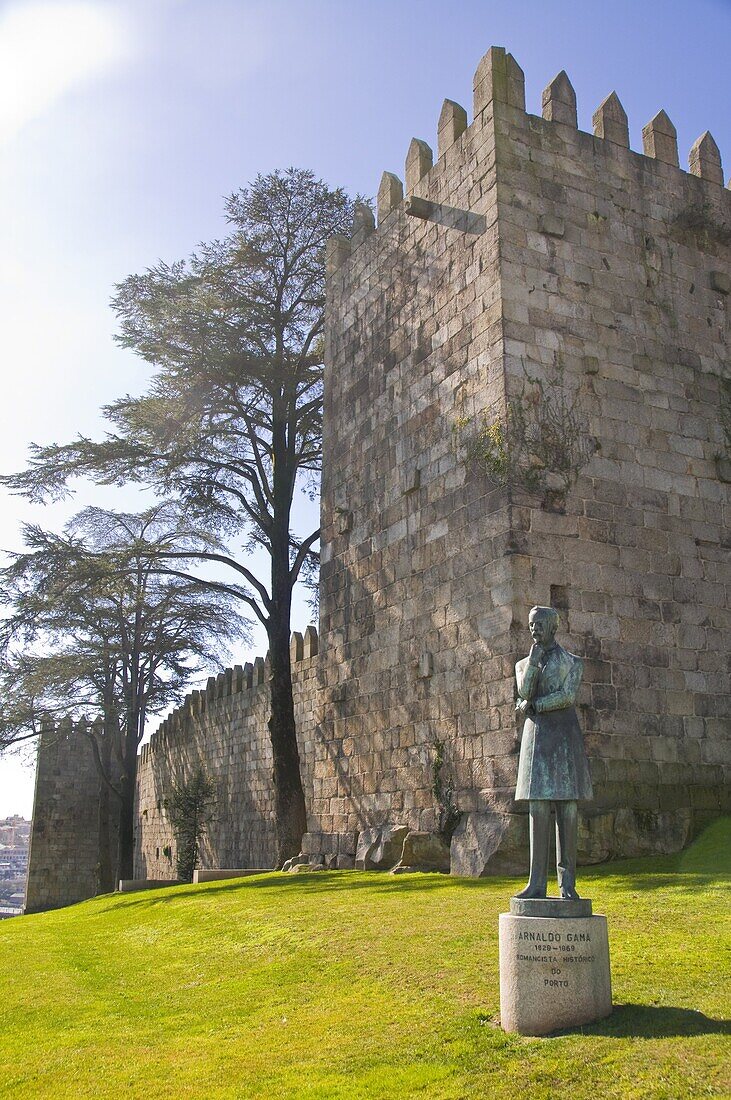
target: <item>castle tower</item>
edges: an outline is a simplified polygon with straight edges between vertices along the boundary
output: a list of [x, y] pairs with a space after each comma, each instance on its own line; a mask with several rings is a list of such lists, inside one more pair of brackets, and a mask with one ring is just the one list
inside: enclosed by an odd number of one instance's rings
[[663, 110], [643, 129], [644, 154], [629, 149], [627, 116], [615, 92], [595, 111], [593, 135], [576, 129], [576, 96], [564, 72], [543, 93], [542, 117], [526, 112], [523, 75], [512, 55], [492, 47], [475, 72], [473, 121], [449, 99], [440, 114], [436, 162], [425, 139], [412, 140], [405, 163], [405, 189], [395, 173], [385, 172], [378, 193], [378, 228], [360, 213], [352, 240], [334, 238], [329, 250], [321, 604], [321, 720], [318, 734], [309, 851], [352, 851], [356, 831], [390, 822], [433, 832], [445, 812], [434, 792], [448, 775], [458, 810], [487, 820], [494, 848], [508, 844], [518, 809], [513, 800], [520, 734], [514, 715], [513, 662], [526, 651], [528, 610], [533, 603], [552, 604], [562, 613], [561, 641], [586, 659], [581, 711], [597, 797], [583, 817], [582, 842], [585, 859], [682, 846], [704, 814], [719, 813], [729, 777], [728, 573], [729, 465], [729, 320], [731, 205], [715, 141], [706, 133], [691, 150], [689, 174], [678, 167], [676, 131]]
[[55, 726], [49, 723], [43, 728], [39, 740], [25, 910], [29, 913], [65, 906], [93, 896], [99, 892], [99, 819], [100, 781], [89, 740], [69, 720]]

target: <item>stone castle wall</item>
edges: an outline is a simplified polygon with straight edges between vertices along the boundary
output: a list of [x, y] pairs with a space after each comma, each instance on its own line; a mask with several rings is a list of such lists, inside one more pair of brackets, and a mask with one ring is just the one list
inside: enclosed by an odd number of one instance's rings
[[[475, 75], [474, 121], [448, 100], [440, 117], [436, 163], [426, 143], [413, 140], [406, 162], [406, 200], [396, 177], [383, 175], [377, 224], [362, 210], [352, 240], [333, 241], [329, 261], [321, 625], [322, 723], [318, 732], [309, 852], [351, 846], [358, 828], [396, 822], [431, 831], [441, 815], [433, 790], [439, 753], [459, 810], [511, 819], [520, 735], [514, 716], [513, 662], [526, 651], [528, 610], [534, 602], [554, 603], [563, 611], [563, 638], [587, 662], [581, 709], [597, 796], [581, 823], [584, 858], [599, 858], [687, 840], [693, 817], [720, 810], [729, 787], [729, 678], [724, 663], [728, 637], [728, 488], [719, 411], [729, 368], [729, 293], [731, 201], [710, 134], [693, 146], [690, 175], [678, 169], [672, 126], [663, 112], [645, 128], [645, 156], [628, 150], [626, 119], [615, 95], [595, 113], [595, 136], [577, 131], [574, 93], [564, 73], [545, 90], [542, 119], [525, 112], [523, 74], [509, 54], [493, 48]], [[512, 398], [530, 398], [531, 377], [565, 393], [599, 447], [568, 492], [502, 490], [454, 444], [462, 426], [496, 423]]]
[[[574, 90], [563, 73], [544, 91], [541, 117], [526, 112], [523, 74], [511, 55], [493, 47], [475, 73], [473, 122], [459, 105], [446, 99], [439, 121], [436, 161], [424, 140], [411, 141], [404, 182], [385, 172], [378, 193], [378, 227], [368, 207], [358, 206], [351, 239], [334, 238], [328, 252], [320, 634], [293, 635], [295, 707], [309, 816], [305, 850], [311, 857], [354, 856], [360, 840], [393, 825], [428, 834], [444, 828], [450, 804], [463, 814], [452, 844], [452, 869], [464, 874], [514, 868], [527, 862], [525, 806], [513, 802], [520, 734], [514, 714], [513, 663], [528, 650], [527, 615], [532, 603], [552, 603], [562, 615], [560, 640], [585, 660], [579, 705], [596, 793], [580, 820], [581, 860], [682, 848], [699, 822], [727, 807], [731, 767], [728, 592], [729, 464], [721, 421], [730, 379], [731, 201], [713, 139], [706, 133], [691, 150], [690, 174], [679, 169], [673, 125], [662, 111], [643, 130], [644, 154], [629, 150], [625, 115], [614, 93], [595, 112], [593, 135], [577, 130]], [[139, 759], [136, 877], [170, 878], [176, 850], [164, 805], [174, 783], [203, 765], [216, 784], [217, 806], [202, 858], [207, 867], [273, 865], [274, 841], [266, 670], [263, 661], [215, 677], [165, 721]], [[512, 402], [520, 401], [530, 425], [539, 386], [573, 414], [592, 451], [567, 482], [549, 475], [538, 488], [514, 482], [507, 488], [482, 468], [469, 447], [470, 434], [504, 423]], [[84, 774], [49, 756], [37, 802], [38, 829], [55, 820], [68, 841], [82, 834], [59, 804]]]
[[29, 857], [25, 911], [29, 913], [74, 903], [93, 896], [98, 892], [99, 836], [99, 779], [90, 743], [81, 730], [67, 721], [55, 726], [47, 725], [40, 736], [37, 758], [34, 806]]
[[616, 812], [634, 811], [638, 821], [654, 816], [662, 829], [682, 833], [684, 824], [728, 805], [731, 758], [731, 681], [727, 658], [730, 627], [729, 494], [720, 411], [731, 383], [731, 192], [724, 187], [719, 155], [709, 134], [691, 150], [691, 173], [680, 170], [673, 124], [662, 111], [644, 130], [645, 155], [629, 150], [626, 114], [613, 94], [594, 115], [595, 137], [577, 130], [574, 92], [564, 74], [544, 92], [544, 119], [526, 114], [522, 104], [500, 106], [497, 128], [498, 211], [505, 368], [509, 395], [516, 397], [525, 390], [525, 373], [561, 385], [578, 400], [587, 429], [599, 447], [569, 493], [547, 508], [547, 501], [516, 496], [511, 519], [518, 552], [513, 558], [513, 619], [522, 625], [531, 602], [559, 604], [572, 648], [587, 661], [582, 714], [597, 792], [590, 819], [600, 853], [616, 845]]
[[[267, 663], [259, 657], [255, 663], [236, 667], [209, 679], [206, 691], [194, 692], [164, 722], [140, 752], [137, 780], [135, 878], [174, 879], [176, 844], [165, 806], [174, 785], [192, 776], [200, 766], [213, 781], [215, 792], [212, 821], [208, 825], [201, 855], [202, 867], [273, 867], [276, 861], [272, 777], [272, 760], [267, 723], [269, 717]], [[311, 801], [313, 781], [313, 734], [317, 687], [316, 672], [317, 632], [311, 627], [303, 634], [293, 634], [291, 648], [295, 712], [305, 797]]]

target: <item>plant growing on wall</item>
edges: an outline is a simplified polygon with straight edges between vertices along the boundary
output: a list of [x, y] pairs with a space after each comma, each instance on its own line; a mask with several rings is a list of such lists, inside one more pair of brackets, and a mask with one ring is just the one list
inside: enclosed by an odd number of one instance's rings
[[[101, 443], [82, 438], [63, 446], [33, 447], [29, 470], [1, 480], [12, 490], [39, 501], [63, 495], [71, 478], [84, 475], [103, 483], [137, 482], [149, 485], [165, 499], [175, 499], [224, 546], [169, 546], [167, 572], [234, 595], [265, 626], [270, 650], [270, 736], [272, 748], [278, 864], [299, 852], [307, 820], [295, 726], [289, 646], [292, 595], [295, 584], [316, 566], [319, 529], [296, 534], [292, 514], [294, 495], [316, 485], [321, 464], [321, 443], [325, 250], [327, 238], [350, 227], [353, 205], [341, 189], [332, 190], [310, 172], [292, 169], [258, 177], [251, 186], [228, 197], [225, 213], [232, 230], [224, 239], [202, 245], [186, 261], [159, 263], [142, 274], [129, 276], [119, 287], [113, 305], [122, 326], [118, 343], [140, 355], [154, 369], [148, 392], [141, 397], [125, 396], [104, 410], [112, 429]], [[268, 567], [257, 575], [249, 558], [253, 549], [264, 551]], [[225, 569], [231, 583], [213, 579]]]
[[460, 819], [461, 813], [455, 804], [453, 782], [446, 776], [445, 763], [445, 743], [437, 739], [434, 744], [433, 779], [432, 792], [437, 803], [438, 811], [438, 830], [448, 845]]
[[584, 467], [598, 448], [597, 440], [586, 429], [586, 415], [579, 395], [567, 389], [562, 365], [559, 360], [551, 382], [529, 375], [525, 368], [520, 396], [509, 401], [506, 415], [502, 417], [485, 412], [476, 418], [462, 417], [455, 420], [454, 433], [468, 466], [483, 471], [500, 485], [519, 487], [531, 493], [568, 492]]
[[167, 813], [174, 833], [176, 845], [176, 875], [181, 881], [192, 882], [194, 870], [199, 866], [200, 844], [205, 835], [207, 827], [212, 819], [216, 801], [215, 784], [200, 766], [189, 778], [175, 783], [166, 804]]

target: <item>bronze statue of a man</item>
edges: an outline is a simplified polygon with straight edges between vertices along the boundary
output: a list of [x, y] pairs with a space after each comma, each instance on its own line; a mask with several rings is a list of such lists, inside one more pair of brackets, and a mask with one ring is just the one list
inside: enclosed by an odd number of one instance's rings
[[552, 802], [556, 807], [557, 873], [561, 898], [578, 898], [575, 887], [578, 815], [576, 802], [593, 798], [589, 768], [582, 735], [574, 705], [582, 677], [583, 665], [580, 658], [568, 652], [554, 641], [559, 619], [556, 609], [538, 606], [530, 609], [529, 628], [533, 641], [529, 656], [516, 664], [516, 680], [519, 699], [515, 710], [525, 718], [521, 746], [515, 799], [529, 801], [530, 827], [530, 878], [527, 886], [515, 896], [522, 898], [545, 898], [547, 891], [548, 861]]

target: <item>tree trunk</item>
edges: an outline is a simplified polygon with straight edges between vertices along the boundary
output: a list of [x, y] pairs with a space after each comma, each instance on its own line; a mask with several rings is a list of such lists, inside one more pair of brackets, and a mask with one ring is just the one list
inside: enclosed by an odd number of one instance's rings
[[[289, 516], [291, 490], [284, 472], [286, 463], [275, 459], [274, 468], [275, 505], [271, 549], [271, 607], [268, 626], [271, 668], [269, 729], [273, 755], [273, 773], [278, 867], [301, 851], [302, 838], [306, 830], [306, 809], [300, 770], [300, 761], [295, 724], [290, 655], [290, 630], [292, 583], [289, 558]], [[277, 440], [279, 435], [275, 429], [274, 436]]]
[[269, 727], [273, 756], [273, 769], [278, 867], [301, 851], [301, 842], [307, 826], [305, 801], [301, 778], [294, 712], [289, 645], [289, 630], [270, 631], [271, 679], [270, 683], [271, 701]]
[[[112, 806], [112, 793], [107, 783], [100, 781], [98, 822], [99, 850], [98, 855], [98, 873], [97, 892], [101, 894], [108, 893], [114, 890], [116, 885], [116, 850], [113, 850], [113, 842], [116, 838], [116, 831], [112, 823], [112, 812], [118, 810], [118, 800], [114, 797], [114, 806]], [[106, 731], [100, 745], [101, 763], [106, 775], [111, 777], [111, 744]]]
[[131, 746], [127, 743], [125, 750], [124, 773], [120, 779], [121, 799], [119, 826], [119, 847], [118, 870], [119, 878], [130, 879], [134, 877], [134, 810], [136, 771], [137, 764], [136, 743]]

